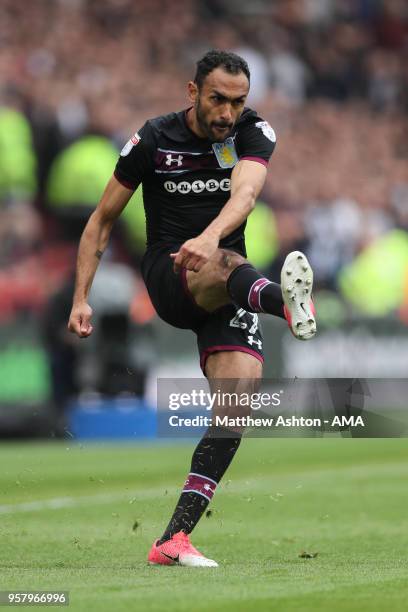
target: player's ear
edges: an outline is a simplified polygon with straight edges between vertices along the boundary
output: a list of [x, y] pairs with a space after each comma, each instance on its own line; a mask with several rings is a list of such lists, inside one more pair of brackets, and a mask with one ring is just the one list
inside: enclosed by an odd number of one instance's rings
[[188, 93], [189, 101], [194, 104], [196, 100], [198, 93], [198, 87], [196, 83], [192, 81], [189, 81], [188, 86]]

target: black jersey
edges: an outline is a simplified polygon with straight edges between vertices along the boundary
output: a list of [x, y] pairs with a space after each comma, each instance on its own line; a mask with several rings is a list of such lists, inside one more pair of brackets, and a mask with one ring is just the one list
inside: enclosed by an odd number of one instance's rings
[[[186, 110], [149, 120], [144, 125], [128, 142], [122, 150], [115, 169], [115, 178], [129, 189], [135, 189], [142, 183], [147, 229], [147, 248], [155, 250], [159, 246], [177, 247], [187, 240], [197, 236], [214, 220], [230, 197], [230, 178], [233, 167], [240, 159], [256, 160], [266, 166], [275, 146], [275, 135], [270, 125], [250, 109], [245, 109], [229, 137], [221, 144], [197, 137], [187, 125]], [[232, 248], [245, 256], [244, 223], [221, 241], [220, 246]]]

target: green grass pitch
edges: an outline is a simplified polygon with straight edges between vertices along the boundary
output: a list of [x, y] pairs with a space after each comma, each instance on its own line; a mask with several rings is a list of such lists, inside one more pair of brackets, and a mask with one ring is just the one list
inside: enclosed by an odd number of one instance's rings
[[[194, 533], [193, 543], [207, 555], [221, 563], [218, 569], [149, 567], [146, 563], [147, 550], [166, 524], [189, 465], [193, 445], [96, 445], [68, 443], [0, 444], [0, 590], [70, 590], [70, 610], [217, 611], [363, 611], [407, 611], [408, 589], [408, 444], [406, 440], [336, 439], [245, 439], [212, 504], [212, 515], [203, 519]], [[316, 558], [299, 558], [300, 552], [318, 553]]]

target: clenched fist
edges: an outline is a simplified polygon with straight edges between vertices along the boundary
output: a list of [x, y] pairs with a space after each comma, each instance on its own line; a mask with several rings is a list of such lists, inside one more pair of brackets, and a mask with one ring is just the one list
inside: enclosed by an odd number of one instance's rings
[[71, 312], [68, 324], [68, 330], [73, 333], [77, 334], [81, 338], [85, 338], [89, 336], [93, 331], [93, 327], [90, 321], [93, 313], [92, 309], [87, 302], [82, 303], [74, 304]]

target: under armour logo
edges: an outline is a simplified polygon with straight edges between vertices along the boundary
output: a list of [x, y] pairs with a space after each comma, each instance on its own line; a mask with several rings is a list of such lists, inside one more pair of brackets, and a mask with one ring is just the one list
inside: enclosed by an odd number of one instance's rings
[[166, 157], [166, 164], [167, 166], [171, 166], [172, 163], [177, 163], [177, 165], [178, 167], [182, 165], [183, 156], [181, 155], [177, 155], [179, 156], [174, 158], [173, 159], [172, 154], [167, 154]]
[[255, 339], [252, 335], [249, 335], [247, 339], [248, 345], [249, 343], [251, 347], [254, 343], [255, 344], [257, 345], [259, 350], [263, 349], [262, 348], [262, 341], [260, 340]]

